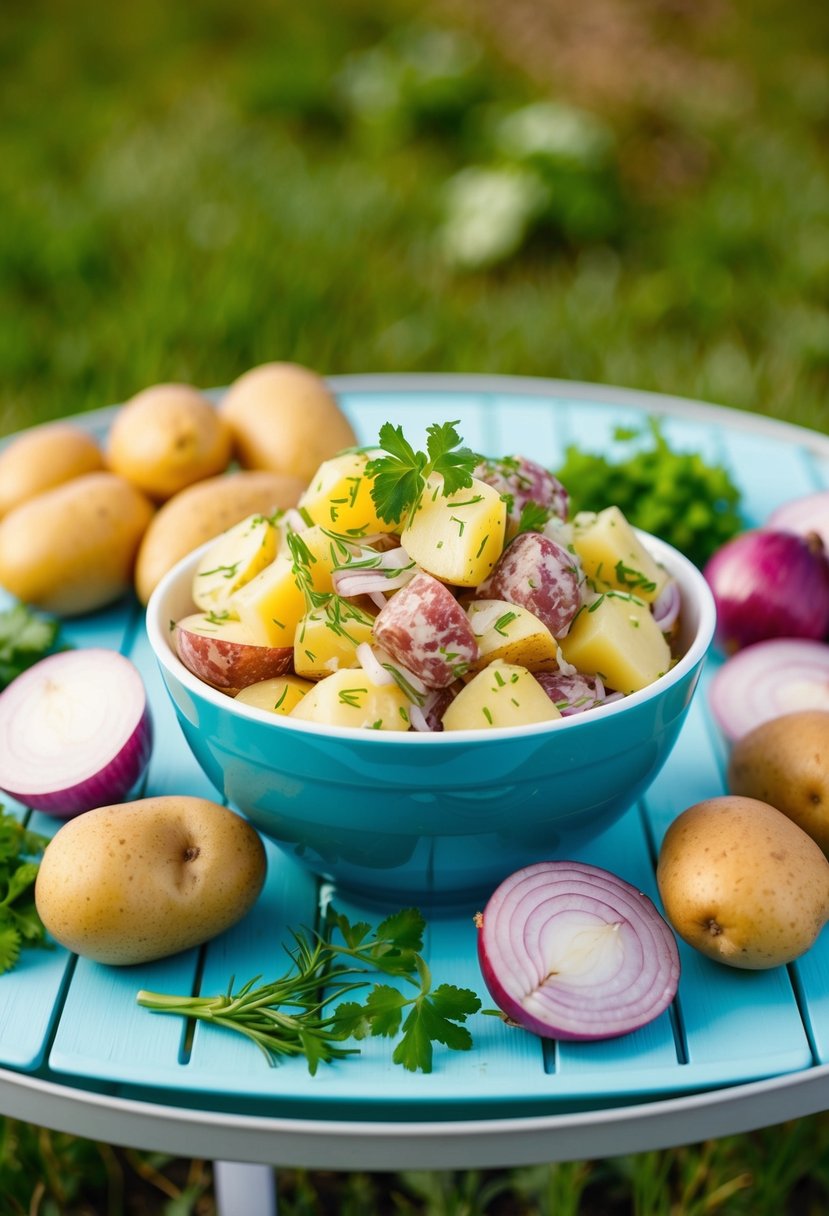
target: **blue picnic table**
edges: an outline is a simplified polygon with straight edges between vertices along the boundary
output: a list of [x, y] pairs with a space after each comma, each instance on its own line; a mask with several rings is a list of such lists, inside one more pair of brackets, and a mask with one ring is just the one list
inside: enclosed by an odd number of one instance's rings
[[[686, 1143], [781, 1122], [829, 1108], [829, 933], [791, 966], [749, 973], [720, 966], [680, 943], [682, 976], [676, 1001], [657, 1021], [621, 1039], [592, 1043], [547, 1042], [479, 1013], [469, 1020], [475, 1046], [468, 1053], [437, 1049], [431, 1074], [410, 1073], [393, 1064], [387, 1040], [362, 1041], [360, 1058], [322, 1067], [313, 1077], [299, 1058], [270, 1068], [253, 1043], [219, 1030], [152, 1013], [136, 1004], [137, 991], [219, 994], [230, 982], [283, 971], [290, 927], [315, 924], [321, 887], [296, 861], [269, 842], [269, 875], [262, 896], [245, 920], [202, 948], [132, 968], [110, 968], [56, 949], [24, 950], [17, 967], [0, 978], [0, 1113], [115, 1144], [248, 1164], [378, 1170], [495, 1167], [594, 1158]], [[330, 382], [362, 440], [372, 441], [386, 419], [402, 424], [409, 438], [422, 443], [428, 424], [456, 418], [465, 441], [479, 452], [525, 454], [553, 468], [562, 463], [568, 443], [614, 454], [617, 428], [642, 428], [649, 416], [657, 416], [670, 443], [726, 466], [740, 489], [747, 524], [761, 524], [775, 505], [829, 485], [829, 437], [776, 420], [663, 395], [568, 382], [506, 377], [390, 375], [334, 377]], [[579, 857], [607, 867], [657, 899], [653, 866], [662, 834], [682, 808], [724, 790], [725, 747], [707, 708], [707, 687], [720, 659], [712, 653], [678, 744], [647, 795]], [[140, 604], [132, 600], [64, 624], [64, 635], [71, 644], [109, 646], [131, 657], [144, 678], [154, 717], [156, 741], [143, 793], [218, 796], [184, 743], [147, 641]], [[478, 968], [471, 908], [428, 910], [425, 954], [435, 977], [478, 990], [485, 1007], [491, 1006]], [[374, 920], [384, 911], [334, 891], [333, 902], [350, 916]], [[5, 801], [37, 831], [52, 833], [59, 822]], [[102, 439], [113, 416], [110, 409], [75, 418]]]

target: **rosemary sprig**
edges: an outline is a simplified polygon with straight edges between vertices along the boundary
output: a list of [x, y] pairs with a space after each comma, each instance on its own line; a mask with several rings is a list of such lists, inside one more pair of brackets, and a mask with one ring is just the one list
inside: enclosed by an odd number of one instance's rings
[[[475, 992], [446, 984], [433, 988], [429, 969], [421, 953], [425, 923], [418, 909], [408, 908], [390, 915], [373, 930], [365, 921], [352, 925], [345, 916], [329, 908], [323, 934], [305, 929], [292, 932], [293, 948], [285, 947], [292, 966], [276, 980], [262, 983], [259, 975], [234, 992], [232, 979], [226, 994], [212, 997], [168, 995], [141, 990], [137, 996], [138, 1004], [156, 1012], [173, 1013], [242, 1034], [257, 1045], [272, 1066], [287, 1057], [304, 1056], [312, 1076], [320, 1063], [331, 1063], [359, 1053], [359, 1048], [343, 1047], [344, 1041], [372, 1036], [400, 1036], [392, 1060], [410, 1071], [432, 1071], [434, 1041], [454, 1050], [470, 1050], [473, 1040], [463, 1022], [481, 1007]], [[398, 978], [412, 991], [372, 981], [379, 975]], [[345, 998], [369, 986], [370, 990], [363, 1002]]]

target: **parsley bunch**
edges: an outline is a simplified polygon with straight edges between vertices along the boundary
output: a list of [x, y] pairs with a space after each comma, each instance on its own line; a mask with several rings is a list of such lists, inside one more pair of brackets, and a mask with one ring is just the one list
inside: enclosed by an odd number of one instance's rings
[[[565, 451], [565, 461], [556, 473], [571, 495], [571, 514], [581, 510], [597, 511], [615, 503], [632, 524], [670, 543], [701, 567], [720, 546], [744, 527], [740, 511], [740, 493], [725, 467], [706, 463], [699, 453], [673, 451], [664, 436], [658, 418], [650, 417], [644, 433], [650, 437], [650, 446], [636, 445], [629, 455], [616, 460], [569, 445]], [[617, 428], [615, 438], [623, 442], [640, 439], [644, 431]]]
[[[293, 948], [286, 948], [292, 967], [276, 980], [260, 984], [258, 976], [233, 992], [233, 980], [226, 995], [211, 997], [174, 996], [141, 990], [137, 997], [138, 1004], [157, 1012], [175, 1013], [241, 1033], [257, 1044], [271, 1065], [286, 1057], [304, 1056], [312, 1076], [319, 1065], [360, 1053], [358, 1048], [343, 1047], [344, 1041], [372, 1036], [399, 1036], [393, 1055], [394, 1062], [411, 1071], [431, 1072], [434, 1041], [454, 1050], [470, 1050], [473, 1041], [464, 1021], [481, 1007], [476, 993], [446, 983], [433, 988], [429, 969], [421, 953], [425, 922], [418, 909], [408, 908], [389, 915], [374, 930], [366, 921], [353, 924], [343, 915], [329, 908], [323, 934], [303, 930], [293, 933]], [[402, 980], [405, 988], [374, 981], [377, 974]], [[353, 993], [371, 986], [363, 1001], [351, 998]]]
[[380, 518], [390, 523], [408, 522], [416, 511], [429, 478], [434, 472], [443, 478], [443, 496], [448, 496], [458, 490], [472, 485], [474, 471], [482, 458], [468, 448], [459, 446], [462, 441], [456, 429], [459, 420], [442, 424], [434, 423], [427, 428], [427, 452], [415, 451], [403, 435], [402, 428], [386, 421], [379, 430], [379, 445], [386, 454], [372, 459], [367, 463], [366, 474], [373, 479], [371, 495]]
[[47, 838], [27, 829], [13, 816], [0, 809], [0, 974], [12, 969], [17, 962], [22, 947], [43, 945], [47, 942], [45, 929], [36, 910], [34, 898], [34, 885], [39, 865], [38, 858], [48, 842]]
[[0, 691], [26, 669], [51, 652], [56, 642], [58, 633], [58, 621], [37, 615], [25, 605], [19, 603], [0, 611]]

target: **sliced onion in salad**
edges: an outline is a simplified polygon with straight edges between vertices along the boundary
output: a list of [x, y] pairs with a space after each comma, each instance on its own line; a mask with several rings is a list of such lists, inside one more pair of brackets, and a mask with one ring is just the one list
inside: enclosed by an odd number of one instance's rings
[[674, 579], [670, 579], [655, 600], [652, 609], [654, 621], [658, 624], [663, 633], [669, 633], [677, 621], [681, 608], [681, 592], [678, 584]]
[[618, 876], [596, 866], [570, 861], [547, 861], [528, 866], [507, 877], [489, 899], [478, 921], [478, 951], [482, 974], [493, 1000], [511, 1021], [540, 1036], [553, 1039], [590, 1040], [613, 1038], [640, 1028], [661, 1014], [674, 999], [681, 970], [674, 934], [649, 897]]
[[829, 645], [814, 640], [782, 638], [766, 640], [745, 648], [728, 659], [715, 671], [708, 688], [709, 705], [713, 718], [727, 740], [733, 742], [761, 723], [784, 714], [804, 709], [829, 709]]
[[133, 664], [121, 654], [100, 647], [59, 653], [45, 658], [15, 679], [0, 695], [0, 789], [25, 805], [65, 819], [98, 806], [115, 804], [128, 796], [145, 772], [152, 750], [152, 723], [142, 678]]

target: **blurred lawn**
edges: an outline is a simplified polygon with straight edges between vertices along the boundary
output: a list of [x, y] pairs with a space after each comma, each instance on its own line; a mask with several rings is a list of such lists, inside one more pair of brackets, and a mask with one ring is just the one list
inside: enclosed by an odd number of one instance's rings
[[[292, 357], [326, 373], [393, 370], [488, 371], [586, 379], [683, 394], [822, 426], [829, 365], [829, 73], [825, 72], [829, 7], [779, 1], [585, 0], [591, 54], [556, 62], [556, 41], [542, 23], [533, 60], [530, 15], [564, 8], [555, 0], [516, 0], [503, 21], [490, 3], [327, 0], [308, 6], [280, 0], [209, 0], [189, 6], [144, 0], [125, 17], [99, 0], [34, 0], [4, 7], [0, 20], [1, 119], [5, 138], [0, 171], [0, 432], [40, 419], [118, 401], [158, 379], [220, 385], [261, 360]], [[609, 70], [596, 82], [595, 56]]]
[[[696, 397], [829, 429], [829, 7], [800, 0], [578, 0], [427, 0], [328, 0], [302, 5], [282, 0], [205, 0], [195, 5], [146, 0], [122, 10], [98, 0], [30, 0], [0, 9], [0, 434], [45, 419], [110, 404], [162, 379], [218, 386], [266, 359], [294, 359], [324, 372], [473, 371], [585, 379]], [[826, 1120], [815, 1118], [773, 1133], [618, 1161], [485, 1176], [410, 1176], [390, 1184], [362, 1176], [344, 1182], [296, 1173], [285, 1176], [286, 1211], [520, 1212], [600, 1214], [815, 1213], [827, 1211]], [[210, 1211], [204, 1173], [39, 1132], [7, 1121], [0, 1125], [0, 1211], [57, 1214]]]

